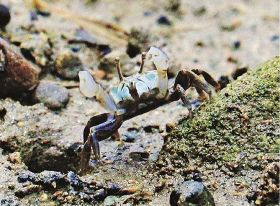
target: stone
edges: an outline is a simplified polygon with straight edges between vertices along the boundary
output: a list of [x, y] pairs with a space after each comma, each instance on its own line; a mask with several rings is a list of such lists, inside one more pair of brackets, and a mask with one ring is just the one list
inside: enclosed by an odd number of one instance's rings
[[69, 99], [69, 93], [67, 89], [54, 83], [54, 82], [45, 81], [41, 81], [35, 91], [35, 100], [37, 100], [37, 101], [45, 104], [48, 108], [53, 109], [59, 109], [65, 106]]
[[0, 38], [0, 82], [1, 88], [0, 93], [0, 97], [15, 96], [21, 95], [24, 92], [30, 91], [30, 90], [34, 89], [37, 84], [38, 84], [38, 80], [39, 74], [41, 70], [23, 57], [8, 44], [4, 39]]
[[213, 206], [215, 205], [214, 200], [211, 194], [203, 184], [203, 183], [195, 181], [185, 181], [180, 185], [175, 188], [172, 192], [170, 196], [170, 205], [173, 206], [198, 206], [202, 205], [207, 206]]
[[120, 200], [120, 197], [116, 196], [108, 196], [104, 201], [104, 206], [110, 206], [117, 205]]
[[131, 143], [135, 142], [136, 139], [140, 137], [139, 131], [135, 129], [130, 130], [128, 131], [123, 134], [122, 139], [124, 142], [127, 142]]
[[80, 59], [77, 55], [70, 51], [66, 50], [65, 50], [63, 51], [57, 55], [57, 57], [55, 61], [55, 69], [59, 76], [60, 76], [65, 79], [78, 79], [78, 72], [84, 70], [84, 67]]
[[8, 7], [2, 4], [0, 4], [0, 27], [3, 28], [10, 22], [11, 17], [10, 12]]

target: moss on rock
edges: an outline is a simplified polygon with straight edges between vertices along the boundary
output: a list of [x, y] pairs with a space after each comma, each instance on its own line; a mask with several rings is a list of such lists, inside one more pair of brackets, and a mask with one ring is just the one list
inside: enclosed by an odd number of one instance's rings
[[173, 132], [168, 138], [164, 149], [164, 153], [168, 152], [171, 156], [177, 159], [181, 157], [186, 160], [194, 159], [193, 160], [212, 163], [217, 163], [220, 167], [225, 163], [237, 162], [241, 163], [245, 167], [257, 168], [261, 166], [262, 160], [272, 159], [276, 158], [279, 147], [279, 121], [279, 85], [280, 57], [276, 57], [258, 66], [229, 85], [210, 101], [204, 103], [196, 112], [193, 119], [185, 119], [180, 122], [178, 129]]

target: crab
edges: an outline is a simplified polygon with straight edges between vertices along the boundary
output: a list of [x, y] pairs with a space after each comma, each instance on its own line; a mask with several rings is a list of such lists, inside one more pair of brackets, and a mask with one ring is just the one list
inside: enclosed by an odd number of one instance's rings
[[[162, 50], [156, 47], [151, 47], [147, 53], [143, 52], [140, 68], [138, 73], [128, 77], [122, 75], [119, 58], [115, 59], [119, 79], [119, 83], [111, 88], [106, 92], [93, 78], [88, 71], [79, 71], [80, 86], [80, 90], [82, 94], [89, 98], [93, 98], [110, 112], [94, 116], [88, 121], [83, 133], [84, 140], [84, 144], [81, 155], [81, 171], [85, 171], [88, 169], [92, 151], [96, 160], [100, 160], [100, 153], [99, 142], [110, 137], [120, 141], [120, 137], [118, 130], [121, 126], [123, 122], [136, 116], [152, 110], [158, 107], [180, 99], [189, 111], [189, 116], [192, 117], [192, 106], [186, 95], [186, 90], [191, 87], [195, 88], [201, 99], [211, 98], [212, 93], [212, 89], [206, 82], [213, 86], [217, 92], [221, 87], [205, 70], [195, 69], [190, 70], [184, 69], [179, 71], [173, 86], [168, 85], [167, 71], [169, 66], [169, 58]], [[156, 70], [144, 71], [144, 64], [147, 56], [155, 66]], [[202, 81], [198, 75], [202, 75], [206, 81]]]

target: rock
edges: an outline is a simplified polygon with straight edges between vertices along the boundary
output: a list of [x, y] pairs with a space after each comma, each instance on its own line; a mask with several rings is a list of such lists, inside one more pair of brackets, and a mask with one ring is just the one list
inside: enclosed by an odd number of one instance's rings
[[46, 193], [42, 193], [44, 194], [40, 195], [39, 200], [41, 202], [46, 202], [48, 199], [48, 195]]
[[117, 195], [121, 189], [121, 188], [118, 184], [110, 182], [107, 184], [106, 191], [107, 189], [107, 194], [110, 195]]
[[41, 32], [37, 34], [28, 34], [18, 37], [17, 41], [21, 42], [20, 43], [20, 50], [23, 56], [27, 59], [40, 66], [44, 70], [48, 70], [49, 68], [53, 63], [52, 57], [53, 53], [52, 47], [50, 41], [48, 34]]
[[11, 198], [3, 198], [5, 199], [0, 199], [0, 205], [3, 206], [20, 206], [20, 203], [19, 203], [15, 200]]
[[180, 9], [181, 4], [181, 0], [166, 0], [165, 3], [164, 7], [165, 9], [165, 10], [173, 12], [178, 12]]
[[205, 6], [200, 6], [202, 7], [195, 8], [193, 12], [194, 15], [197, 16], [201, 16], [205, 14], [207, 10]]
[[106, 197], [106, 193], [105, 189], [101, 189], [97, 190], [94, 194], [94, 199], [98, 201], [103, 201]]
[[138, 130], [134, 129], [130, 130], [127, 131], [123, 134], [122, 139], [124, 142], [128, 142], [130, 143], [135, 142], [136, 139], [139, 138], [140, 135]]
[[238, 40], [237, 40], [233, 42], [233, 48], [236, 50], [240, 48], [241, 44], [242, 43]]
[[144, 152], [136, 151], [135, 152], [131, 152], [129, 153], [129, 157], [135, 161], [147, 161], [150, 155], [148, 152], [142, 151]]
[[21, 162], [21, 157], [19, 152], [13, 152], [15, 153], [10, 153], [8, 156], [7, 160], [12, 163], [15, 164], [20, 164]]
[[59, 187], [64, 186], [68, 183], [65, 177], [65, 175], [60, 172], [52, 171], [43, 171], [43, 172], [36, 174], [36, 175], [33, 181], [35, 184], [39, 184], [43, 186], [45, 188], [55, 188], [59, 186]]
[[20, 173], [17, 179], [19, 183], [24, 183], [28, 181], [33, 182], [35, 181], [35, 174], [29, 171], [24, 171], [26, 172], [22, 172], [21, 175]]
[[126, 73], [130, 71], [125, 71], [124, 65], [130, 64], [130, 60], [129, 56], [123, 51], [117, 50], [105, 55], [101, 60], [98, 66], [98, 69], [102, 71], [105, 71], [106, 75], [105, 77], [106, 79], [110, 79], [114, 76], [117, 76], [117, 71], [116, 67], [115, 58], [118, 57], [120, 58], [121, 67], [123, 75], [126, 76], [128, 75]]
[[22, 198], [33, 193], [34, 193], [38, 192], [42, 190], [42, 186], [38, 185], [34, 185], [32, 184], [15, 191], [15, 196], [20, 197], [18, 198]]
[[0, 121], [2, 118], [3, 120], [5, 116], [7, 112], [7, 110], [2, 106], [0, 106]]
[[120, 197], [116, 196], [108, 196], [104, 201], [104, 206], [109, 206], [118, 205], [116, 204], [120, 201]]
[[66, 50], [63, 51], [57, 55], [55, 62], [55, 69], [58, 74], [63, 78], [68, 79], [78, 79], [78, 75], [79, 71], [84, 70], [84, 67], [79, 57], [70, 51]]
[[0, 82], [1, 88], [0, 93], [0, 97], [15, 96], [21, 95], [22, 92], [26, 92], [31, 90], [38, 84], [38, 80], [40, 69], [31, 63], [26, 60], [18, 53], [13, 49], [10, 46], [4, 39], [0, 38]]
[[45, 104], [48, 108], [53, 109], [59, 109], [65, 106], [69, 99], [69, 93], [67, 89], [61, 86], [59, 86], [53, 82], [45, 81], [41, 81], [36, 89], [35, 94], [35, 99], [40, 102]]
[[208, 206], [213, 206], [215, 205], [214, 200], [212, 196], [205, 186], [200, 182], [192, 181], [186, 181], [173, 190], [170, 196], [170, 202], [171, 206], [201, 206], [199, 205]]
[[10, 22], [11, 17], [10, 13], [9, 8], [2, 4], [0, 4], [0, 27], [3, 28]]
[[230, 32], [235, 30], [240, 27], [242, 23], [241, 22], [241, 21], [237, 19], [229, 20], [227, 19], [223, 21], [220, 25], [220, 27], [222, 31], [226, 31]]
[[83, 183], [75, 173], [71, 171], [69, 171], [67, 175], [67, 179], [71, 186], [75, 188], [73, 189], [79, 189], [83, 188]]
[[161, 15], [157, 20], [157, 23], [161, 25], [163, 25], [170, 26], [171, 24], [170, 20], [165, 16]]
[[134, 28], [131, 29], [128, 41], [126, 53], [130, 56], [128, 57], [132, 58], [136, 56], [136, 55], [141, 53], [141, 52], [146, 50], [149, 44], [149, 36], [147, 32], [141, 31]]

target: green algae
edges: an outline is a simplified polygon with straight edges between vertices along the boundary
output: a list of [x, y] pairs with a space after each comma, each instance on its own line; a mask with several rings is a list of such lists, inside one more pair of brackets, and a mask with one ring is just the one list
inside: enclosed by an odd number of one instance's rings
[[229, 85], [209, 101], [204, 103], [196, 112], [192, 119], [185, 119], [180, 122], [178, 128], [169, 137], [164, 148], [165, 152], [169, 153], [173, 156], [186, 157], [204, 162], [215, 163], [221, 166], [225, 163], [242, 161], [243, 167], [255, 167], [256, 163], [261, 166], [263, 160], [270, 158], [274, 159], [276, 157], [280, 147], [279, 134], [280, 134], [279, 119], [279, 85], [280, 57], [277, 56], [253, 69]]

